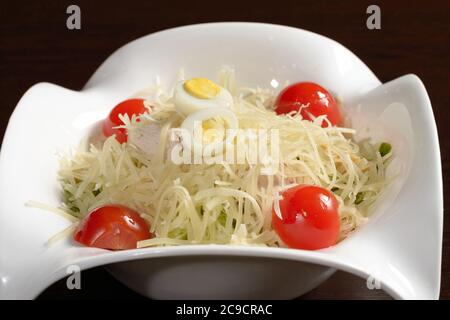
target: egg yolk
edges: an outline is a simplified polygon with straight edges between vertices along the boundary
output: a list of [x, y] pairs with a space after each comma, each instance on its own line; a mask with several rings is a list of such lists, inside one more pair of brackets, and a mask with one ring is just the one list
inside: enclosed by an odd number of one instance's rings
[[203, 99], [210, 99], [218, 95], [220, 91], [220, 87], [210, 80], [206, 78], [193, 78], [184, 82], [183, 88], [191, 95], [198, 98]]
[[202, 123], [203, 135], [203, 142], [206, 143], [211, 143], [217, 141], [223, 141], [225, 138], [226, 122], [219, 118], [212, 118], [214, 119], [209, 119], [205, 121]]

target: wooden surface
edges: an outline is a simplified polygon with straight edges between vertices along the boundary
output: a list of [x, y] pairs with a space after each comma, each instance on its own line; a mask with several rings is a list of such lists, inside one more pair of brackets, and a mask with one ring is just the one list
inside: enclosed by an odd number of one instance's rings
[[[77, 1], [82, 13], [82, 30], [70, 32], [66, 27], [66, 8], [72, 1], [9, 1], [2, 3], [0, 11], [0, 131], [2, 136], [10, 115], [21, 96], [29, 87], [38, 82], [47, 81], [78, 91], [99, 65], [117, 48], [138, 37], [167, 28], [194, 23], [218, 21], [251, 21], [277, 23], [303, 28], [325, 35], [345, 45], [363, 60], [383, 82], [408, 73], [415, 73], [423, 80], [431, 98], [440, 136], [444, 183], [444, 191], [448, 191], [450, 179], [450, 128], [449, 124], [450, 92], [449, 80], [450, 74], [450, 13], [448, 1], [396, 1], [376, 2], [381, 6], [382, 29], [371, 31], [366, 28], [366, 8], [375, 1], [259, 1], [255, 2], [237, 1], [210, 1], [205, 3], [194, 1]], [[67, 291], [64, 281], [58, 282], [43, 293], [40, 298], [102, 298], [106, 297], [135, 298], [141, 297], [120, 284], [101, 268], [83, 272], [82, 291]], [[339, 271], [321, 286], [302, 298], [311, 299], [389, 299], [381, 290], [368, 290], [365, 281]], [[450, 235], [448, 223], [445, 223], [444, 232], [441, 298], [450, 299]], [[444, 192], [446, 209], [449, 204], [450, 197]]]

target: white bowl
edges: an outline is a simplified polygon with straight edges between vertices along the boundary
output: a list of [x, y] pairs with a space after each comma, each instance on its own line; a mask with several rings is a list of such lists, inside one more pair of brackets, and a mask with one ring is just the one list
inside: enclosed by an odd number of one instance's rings
[[[156, 33], [133, 41], [115, 52], [95, 73], [81, 92], [72, 91], [49, 83], [38, 83], [25, 93], [11, 117], [3, 142], [0, 163], [0, 299], [34, 298], [53, 282], [64, 277], [68, 266], [76, 265], [83, 269], [106, 264], [118, 279], [137, 291], [154, 298], [294, 298], [317, 286], [338, 269], [369, 279], [395, 298], [412, 299], [434, 299], [439, 297], [443, 215], [442, 184], [438, 138], [430, 102], [423, 84], [415, 75], [406, 75], [383, 85], [354, 54], [336, 42], [308, 31], [282, 26], [252, 23], [215, 23], [183, 27]], [[396, 158], [393, 170], [401, 175], [383, 194], [370, 221], [346, 240], [331, 248], [318, 251], [309, 251], [273, 248], [207, 245], [153, 248], [116, 252], [78, 246], [69, 238], [48, 248], [43, 244], [53, 235], [70, 224], [65, 219], [42, 210], [23, 206], [30, 199], [58, 206], [60, 202], [59, 191], [56, 175], [58, 168], [56, 152], [76, 145], [97, 121], [105, 117], [112, 106], [153, 81], [158, 74], [163, 84], [171, 84], [179, 67], [184, 67], [189, 74], [215, 78], [218, 68], [224, 64], [233, 65], [237, 71], [240, 84], [268, 87], [273, 78], [280, 82], [306, 80], [317, 82], [330, 89], [345, 102], [350, 120], [357, 129], [368, 127], [372, 136], [392, 142]]]

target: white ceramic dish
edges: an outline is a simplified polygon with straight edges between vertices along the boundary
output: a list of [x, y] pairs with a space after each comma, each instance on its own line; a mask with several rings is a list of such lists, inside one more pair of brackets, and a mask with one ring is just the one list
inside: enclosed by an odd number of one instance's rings
[[[415, 75], [407, 75], [384, 84], [352, 53], [336, 42], [311, 32], [282, 26], [251, 23], [214, 23], [177, 28], [146, 36], [130, 43], [115, 52], [95, 73], [80, 93], [47, 83], [36, 84], [24, 94], [11, 118], [2, 146], [0, 164], [0, 299], [27, 299], [35, 297], [53, 282], [65, 276], [68, 265], [77, 265], [83, 269], [106, 264], [119, 280], [139, 292], [154, 298], [294, 298], [317, 286], [338, 269], [368, 278], [395, 298], [406, 299], [434, 299], [439, 297], [442, 236], [443, 205], [439, 147], [437, 132], [429, 99], [421, 81]], [[316, 251], [212, 245], [154, 248], [118, 252], [82, 247], [66, 239], [49, 248], [43, 245], [50, 237], [68, 225], [65, 219], [45, 211], [24, 206], [25, 201], [34, 200], [59, 205], [59, 190], [56, 178], [58, 165], [55, 153], [76, 145], [97, 120], [102, 119], [114, 104], [154, 81], [157, 74], [164, 84], [171, 84], [179, 67], [183, 66], [189, 74], [214, 77], [222, 64], [231, 64], [237, 69], [240, 82], [249, 85], [268, 86], [273, 78], [279, 82], [308, 80], [317, 82], [337, 93], [347, 106], [350, 119], [357, 128], [368, 126], [374, 136], [392, 141], [396, 155], [396, 168], [401, 175], [385, 192], [369, 222], [349, 238], [332, 248]]]

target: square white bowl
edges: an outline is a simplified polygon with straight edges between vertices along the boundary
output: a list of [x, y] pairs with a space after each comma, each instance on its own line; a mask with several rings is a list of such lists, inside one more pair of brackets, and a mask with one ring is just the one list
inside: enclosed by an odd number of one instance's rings
[[[338, 268], [374, 281], [395, 298], [406, 299], [435, 299], [439, 297], [442, 240], [443, 210], [441, 165], [437, 132], [430, 102], [423, 84], [415, 75], [406, 75], [383, 85], [354, 54], [336, 42], [308, 31], [283, 26], [253, 23], [213, 23], [176, 28], [147, 36], [130, 43], [118, 50], [101, 65], [82, 91], [76, 92], [48, 83], [37, 84], [28, 90], [18, 104], [11, 118], [3, 141], [0, 158], [0, 299], [33, 298], [53, 282], [65, 276], [68, 266], [77, 265], [82, 269], [114, 263], [110, 269], [117, 278], [141, 293], [158, 298], [293, 298], [317, 286]], [[39, 209], [24, 207], [27, 201], [36, 200], [58, 206], [61, 200], [57, 177], [58, 164], [56, 152], [75, 146], [94, 124], [106, 116], [111, 106], [151, 83], [158, 75], [163, 84], [171, 85], [180, 66], [184, 67], [189, 74], [213, 78], [222, 64], [236, 67], [239, 83], [251, 86], [269, 87], [273, 78], [280, 83], [307, 80], [317, 82], [338, 95], [345, 105], [349, 121], [362, 133], [367, 127], [374, 137], [392, 142], [396, 158], [392, 174], [400, 174], [394, 183], [387, 188], [377, 205], [370, 221], [346, 240], [331, 248], [315, 251], [272, 248], [208, 245], [152, 248], [115, 252], [78, 246], [69, 238], [47, 248], [44, 242], [70, 224], [63, 218]]]

